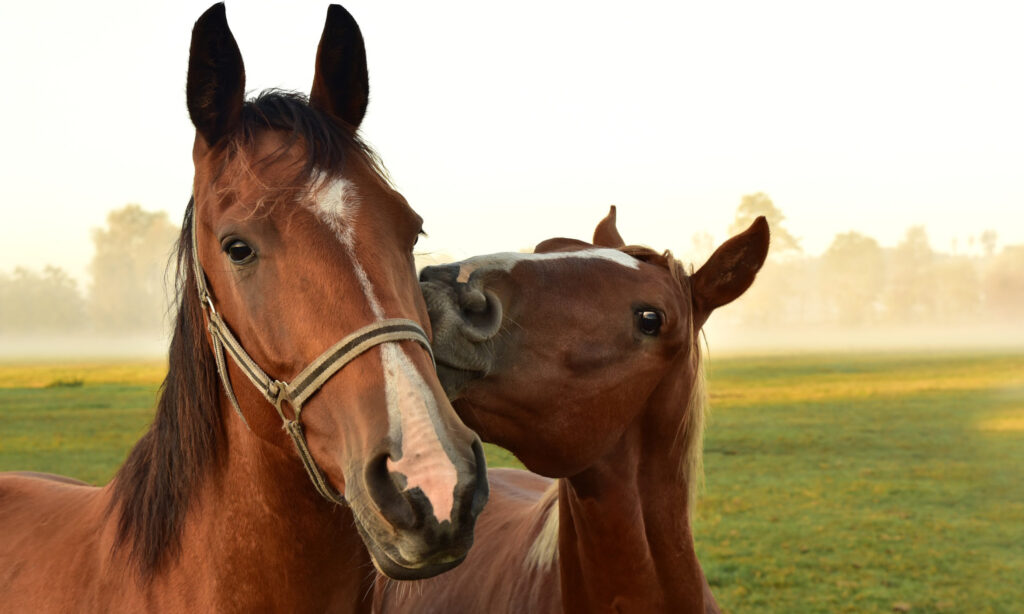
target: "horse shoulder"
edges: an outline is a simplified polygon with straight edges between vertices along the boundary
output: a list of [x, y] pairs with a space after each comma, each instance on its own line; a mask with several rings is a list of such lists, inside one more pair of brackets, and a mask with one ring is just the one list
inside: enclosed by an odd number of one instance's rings
[[22, 472], [18, 473], [0, 473], [0, 558], [0, 598], [6, 611], [71, 611], [83, 609], [83, 603], [96, 602], [95, 591], [99, 568], [109, 549], [101, 550], [104, 509], [101, 489], [61, 476]]

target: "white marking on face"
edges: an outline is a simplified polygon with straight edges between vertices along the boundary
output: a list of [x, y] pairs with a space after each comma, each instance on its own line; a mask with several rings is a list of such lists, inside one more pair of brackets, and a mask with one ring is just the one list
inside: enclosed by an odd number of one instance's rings
[[468, 279], [474, 270], [486, 268], [509, 272], [520, 262], [538, 262], [577, 259], [593, 259], [609, 261], [634, 270], [639, 269], [639, 261], [629, 255], [617, 250], [605, 248], [591, 248], [577, 251], [545, 253], [530, 253], [508, 252], [473, 257], [461, 262], [457, 263], [460, 267], [457, 281], [464, 284]]
[[437, 404], [433, 393], [409, 358], [397, 344], [385, 344], [381, 346], [384, 363], [386, 382], [386, 392], [392, 431], [399, 431], [401, 442], [401, 455], [398, 460], [388, 459], [387, 466], [389, 471], [402, 474], [406, 477], [405, 491], [418, 487], [430, 502], [438, 522], [450, 521], [454, 503], [454, 493], [458, 479], [457, 472], [438, 435]]
[[[404, 474], [406, 491], [418, 487], [430, 502], [438, 522], [450, 520], [454, 504], [454, 493], [458, 478], [455, 466], [445, 450], [436, 397], [402, 347], [396, 342], [380, 344], [385, 381], [385, 394], [388, 408], [389, 434], [393, 441], [402, 441], [399, 460], [388, 459], [387, 466], [389, 471]], [[318, 217], [329, 226], [338, 238], [352, 263], [357, 280], [377, 321], [387, 318], [370, 280], [355, 253], [354, 227], [359, 198], [354, 186], [344, 178], [329, 180], [321, 174], [314, 178], [313, 208]]]
[[318, 217], [332, 229], [343, 246], [353, 265], [357, 279], [375, 317], [379, 320], [385, 319], [384, 312], [366, 273], [356, 256], [354, 234], [356, 213], [359, 206], [359, 196], [353, 185], [342, 177], [328, 181], [327, 177], [322, 173], [314, 178], [314, 210]]

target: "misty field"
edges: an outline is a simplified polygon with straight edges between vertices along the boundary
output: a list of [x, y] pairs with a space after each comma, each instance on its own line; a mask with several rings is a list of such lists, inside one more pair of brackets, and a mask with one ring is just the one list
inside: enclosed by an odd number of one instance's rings
[[[734, 612], [1018, 612], [1024, 596], [1024, 354], [932, 355], [889, 354], [747, 358], [716, 356], [710, 363], [711, 418], [706, 441], [706, 486], [695, 525], [699, 555], [722, 608]], [[107, 481], [150, 419], [163, 363], [0, 364], [0, 470], [29, 469], [70, 475], [96, 484]], [[515, 463], [505, 452], [488, 446], [491, 465]]]

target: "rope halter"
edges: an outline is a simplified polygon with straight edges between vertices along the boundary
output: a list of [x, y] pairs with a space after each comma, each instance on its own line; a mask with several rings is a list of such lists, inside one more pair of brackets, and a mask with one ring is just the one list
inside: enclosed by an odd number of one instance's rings
[[[301, 421], [301, 413], [304, 403], [344, 366], [363, 353], [380, 344], [405, 340], [415, 341], [425, 348], [434, 361], [434, 356], [428, 337], [418, 323], [407, 319], [384, 319], [358, 329], [328, 348], [295, 376], [290, 383], [274, 379], [261, 369], [245, 350], [215, 308], [199, 258], [197, 235], [197, 220], [193, 208], [191, 236], [194, 275], [200, 300], [207, 316], [217, 370], [227, 396], [235, 412], [249, 429], [248, 423], [241, 410], [227, 372], [224, 356], [225, 349], [238, 367], [276, 410], [283, 423], [283, 429], [290, 435], [305, 469], [317, 492], [332, 503], [345, 504], [345, 498], [332, 487], [310, 453]], [[282, 407], [287, 400], [295, 415], [290, 419]]]

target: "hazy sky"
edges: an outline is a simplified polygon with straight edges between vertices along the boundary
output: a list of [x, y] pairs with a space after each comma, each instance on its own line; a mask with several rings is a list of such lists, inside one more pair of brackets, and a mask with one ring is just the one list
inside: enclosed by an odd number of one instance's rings
[[[892, 246], [911, 224], [926, 224], [937, 250], [993, 227], [1003, 244], [1024, 242], [1024, 35], [1024, 4], [1017, 2], [585, 2], [404, 2], [360, 0], [345, 4], [363, 28], [368, 50], [372, 97], [363, 133], [378, 149], [403, 193], [426, 220], [424, 248], [459, 255], [524, 248], [553, 235], [587, 238], [610, 204], [620, 205], [620, 229], [627, 240], [685, 251], [694, 232], [708, 231], [720, 242], [742, 194], [766, 191], [788, 217], [788, 227], [811, 253], [820, 253], [837, 233], [856, 229]], [[90, 229], [103, 224], [107, 211], [133, 201], [149, 209], [166, 209], [178, 224], [191, 187], [193, 130], [185, 109], [184, 90], [191, 25], [209, 2], [4, 2], [0, 11], [2, 107], [0, 270], [56, 264], [81, 277], [92, 254]], [[227, 2], [228, 19], [244, 56], [250, 90], [274, 86], [308, 91], [326, 6], [323, 2]]]

